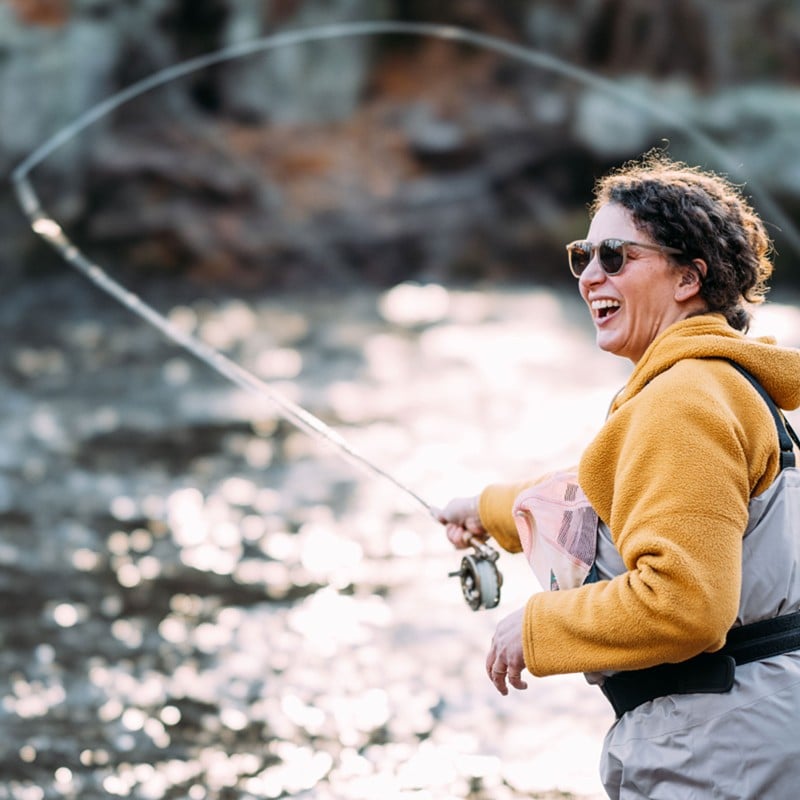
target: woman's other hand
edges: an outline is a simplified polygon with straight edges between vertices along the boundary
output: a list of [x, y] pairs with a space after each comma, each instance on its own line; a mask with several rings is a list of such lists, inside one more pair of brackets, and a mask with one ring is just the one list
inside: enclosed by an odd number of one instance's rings
[[508, 695], [508, 688], [507, 684], [519, 690], [527, 689], [527, 684], [520, 676], [525, 667], [522, 637], [522, 631], [525, 609], [522, 608], [501, 620], [496, 629], [486, 661], [486, 669], [490, 680], [502, 695]]

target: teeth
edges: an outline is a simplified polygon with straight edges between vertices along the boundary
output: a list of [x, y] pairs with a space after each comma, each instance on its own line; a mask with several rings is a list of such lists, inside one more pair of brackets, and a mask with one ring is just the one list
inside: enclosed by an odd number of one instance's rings
[[600, 299], [591, 301], [591, 309], [596, 310], [614, 308], [620, 307], [620, 302], [615, 300], [607, 299]]

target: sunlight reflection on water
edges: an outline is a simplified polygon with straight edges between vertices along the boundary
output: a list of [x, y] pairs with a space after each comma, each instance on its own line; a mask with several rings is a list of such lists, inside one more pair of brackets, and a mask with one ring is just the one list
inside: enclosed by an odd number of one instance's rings
[[[527, 693], [501, 699], [484, 678], [483, 659], [496, 622], [536, 590], [525, 561], [502, 555], [503, 598], [499, 609], [474, 614], [465, 607], [456, 579], [446, 577], [459, 561], [427, 514], [386, 481], [366, 479], [323, 444], [287, 426], [251, 394], [199, 383], [203, 371], [180, 359], [153, 365], [167, 400], [147, 418], [136, 400], [142, 446], [156, 454], [137, 458], [136, 440], [110, 448], [132, 458], [122, 466], [78, 474], [76, 486], [91, 486], [96, 517], [63, 522], [58, 557], [48, 548], [36, 553], [43, 563], [57, 563], [87, 594], [56, 590], [38, 613], [35, 655], [10, 672], [0, 710], [6, 718], [29, 726], [15, 744], [16, 769], [46, 771], [48, 797], [237, 798], [296, 796], [319, 798], [520, 798], [557, 789], [585, 798], [601, 796], [595, 765], [611, 711], [580, 675], [533, 681]], [[282, 300], [249, 307], [236, 302], [176, 307], [170, 316], [241, 356], [244, 365], [275, 378], [357, 447], [436, 505], [496, 480], [511, 479], [574, 463], [630, 369], [624, 362], [596, 351], [588, 318], [578, 298], [534, 288], [478, 292], [405, 284], [386, 293], [354, 297], [345, 322], [335, 301]], [[31, 434], [56, 452], [79, 447], [81, 437], [110, 435], [132, 415], [99, 396], [100, 409], [89, 404], [70, 419], [54, 404], [37, 407]], [[775, 334], [783, 344], [800, 345], [800, 310], [773, 302], [758, 310], [753, 334]], [[45, 798], [45, 790], [23, 779], [0, 788], [0, 798]], [[103, 334], [82, 324], [69, 340], [93, 352]], [[24, 547], [11, 537], [0, 552], [3, 564], [24, 563]], [[23, 364], [50, 376], [55, 359], [28, 353]], [[62, 750], [54, 731], [65, 719], [83, 735], [68, 734]], [[171, 408], [191, 435], [171, 439]]]

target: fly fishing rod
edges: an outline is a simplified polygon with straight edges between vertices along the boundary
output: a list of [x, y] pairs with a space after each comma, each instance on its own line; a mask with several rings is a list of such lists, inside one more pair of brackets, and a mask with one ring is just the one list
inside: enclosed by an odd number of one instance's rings
[[[15, 188], [22, 207], [31, 222], [31, 228], [70, 264], [103, 291], [224, 377], [240, 387], [272, 402], [279, 415], [309, 435], [334, 447], [344, 458], [372, 475], [386, 480], [410, 497], [438, 521], [436, 509], [419, 494], [362, 454], [327, 424], [279, 391], [200, 339], [183, 330], [133, 292], [127, 289], [109, 275], [105, 270], [85, 256], [67, 236], [59, 224], [45, 212], [30, 182], [24, 177], [15, 179]], [[502, 577], [496, 566], [498, 551], [472, 536], [469, 541], [474, 553], [463, 556], [460, 570], [449, 575], [460, 577], [464, 597], [472, 609], [492, 608], [498, 604]]]
[[[42, 206], [28, 176], [30, 172], [56, 150], [91, 125], [134, 98], [176, 79], [216, 64], [281, 47], [349, 37], [383, 35], [425, 36], [465, 43], [566, 77], [610, 95], [667, 123], [707, 151], [731, 173], [740, 173], [739, 166], [725, 152], [694, 126], [687, 124], [640, 92], [633, 92], [555, 56], [489, 35], [448, 25], [394, 21], [364, 21], [334, 24], [285, 32], [235, 44], [163, 69], [137, 82], [90, 108], [43, 143], [15, 168], [11, 177], [18, 200], [34, 232], [49, 244], [72, 266], [103, 291], [224, 377], [246, 390], [270, 400], [280, 415], [306, 433], [329, 443], [344, 457], [372, 475], [385, 479], [407, 495], [438, 520], [435, 508], [414, 491], [360, 453], [321, 420], [201, 340], [182, 330], [132, 292], [113, 279], [97, 264], [86, 257]], [[463, 557], [459, 570], [449, 574], [459, 577], [465, 599], [472, 609], [495, 607], [499, 601], [502, 577], [496, 565], [498, 551], [472, 536], [468, 541], [474, 552]], [[768, 194], [758, 189], [751, 180], [750, 189], [782, 229], [790, 244], [800, 253], [800, 233]]]

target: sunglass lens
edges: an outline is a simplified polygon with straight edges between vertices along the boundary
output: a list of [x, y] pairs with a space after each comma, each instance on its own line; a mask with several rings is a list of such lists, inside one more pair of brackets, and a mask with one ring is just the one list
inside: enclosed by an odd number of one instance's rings
[[580, 242], [572, 245], [569, 250], [569, 261], [571, 270], [576, 276], [581, 274], [586, 268], [590, 262], [592, 257], [592, 251], [591, 244], [587, 242]]
[[598, 250], [600, 263], [606, 273], [612, 275], [619, 273], [624, 265], [624, 245], [620, 242], [616, 242], [612, 240], [608, 240], [600, 243]]

